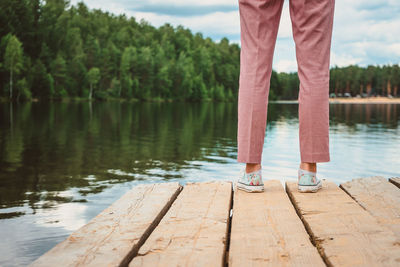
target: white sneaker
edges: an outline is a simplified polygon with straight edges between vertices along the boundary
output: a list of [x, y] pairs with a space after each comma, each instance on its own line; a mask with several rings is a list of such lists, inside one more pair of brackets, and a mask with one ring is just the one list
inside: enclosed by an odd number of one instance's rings
[[241, 174], [239, 178], [236, 183], [236, 188], [248, 192], [263, 192], [264, 190], [264, 186], [262, 178], [262, 173], [261, 168], [258, 170], [250, 173], [246, 173], [245, 168], [241, 172]]
[[322, 188], [322, 181], [317, 178], [315, 172], [311, 172], [300, 168], [298, 170], [298, 191], [303, 192], [316, 192], [320, 189]]

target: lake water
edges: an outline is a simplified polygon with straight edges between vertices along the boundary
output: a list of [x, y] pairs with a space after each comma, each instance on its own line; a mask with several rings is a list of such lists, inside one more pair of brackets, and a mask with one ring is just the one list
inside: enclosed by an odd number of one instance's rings
[[[0, 103], [0, 266], [22, 266], [30, 263], [87, 222], [137, 184], [177, 181], [183, 184], [189, 181], [224, 180], [235, 180], [245, 164], [236, 162], [237, 148], [237, 103], [119, 103], [113, 102], [91, 103], [13, 103], [12, 109], [8, 103]], [[400, 104], [332, 104], [330, 106], [330, 162], [317, 164], [318, 177], [331, 180], [338, 184], [355, 178], [379, 175], [387, 178], [400, 175]], [[270, 103], [262, 163], [263, 163], [263, 179], [296, 180], [300, 156], [298, 134], [298, 104]]]

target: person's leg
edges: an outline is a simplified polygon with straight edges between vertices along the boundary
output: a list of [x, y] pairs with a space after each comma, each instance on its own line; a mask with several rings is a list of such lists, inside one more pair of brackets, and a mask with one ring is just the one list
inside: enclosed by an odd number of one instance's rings
[[238, 130], [237, 135], [238, 147], [237, 162], [247, 163], [246, 172], [255, 171], [261, 167], [261, 158], [264, 141], [266, 126], [268, 99], [273, 56], [281, 14], [283, 2], [283, 0], [239, 0], [241, 39], [240, 72], [238, 104]]
[[298, 64], [298, 73], [300, 81], [299, 102], [299, 134], [301, 161], [300, 167], [305, 170], [316, 172], [316, 162], [330, 162], [329, 143], [329, 76], [330, 54], [333, 21], [335, 0], [290, 0], [290, 14], [292, 23], [293, 35], [296, 46], [296, 56]]

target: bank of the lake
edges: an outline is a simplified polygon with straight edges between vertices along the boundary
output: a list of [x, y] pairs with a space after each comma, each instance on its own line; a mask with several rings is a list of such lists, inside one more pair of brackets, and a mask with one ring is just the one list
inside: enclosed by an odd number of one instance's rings
[[[329, 98], [329, 103], [333, 103], [346, 104], [346, 103], [353, 104], [400, 104], [400, 97], [391, 97], [393, 98], [387, 97], [378, 96], [376, 97], [368, 97], [364, 98], [350, 97], [343, 97]], [[283, 104], [298, 103], [298, 100], [276, 100], [274, 101], [268, 101], [271, 102]]]
[[[169, 98], [156, 98], [143, 100], [136, 98], [132, 98], [128, 99], [124, 98], [109, 97], [104, 99], [95, 99], [89, 100], [88, 98], [78, 97], [64, 97], [62, 98], [46, 99], [42, 100], [35, 98], [23, 102], [83, 102], [93, 101], [94, 102], [101, 102], [105, 101], [122, 102], [132, 103], [139, 102], [183, 102], [194, 103], [186, 100], [181, 100]], [[371, 104], [377, 103], [384, 104], [400, 104], [400, 97], [393, 97], [373, 96], [371, 97], [360, 98], [356, 97], [343, 97], [329, 98], [329, 103], [336, 103]], [[274, 103], [285, 104], [298, 103], [298, 100], [271, 100], [271, 99], [267, 102]], [[211, 98], [207, 98], [200, 101], [193, 101], [196, 102], [237, 102], [237, 100], [225, 101], [217, 101]], [[6, 103], [10, 101], [7, 97], [0, 97], [0, 102]]]
[[[234, 102], [238, 100], [216, 100], [212, 98], [205, 98], [197, 101], [193, 101], [181, 99], [165, 98], [155, 98], [147, 99], [131, 98], [127, 98], [109, 97], [101, 99], [95, 98], [91, 99], [91, 100], [86, 97], [63, 97], [61, 98], [47, 98], [43, 99], [35, 98], [27, 99], [19, 101], [13, 100], [14, 103], [21, 102], [21, 103], [26, 102], [66, 102], [64, 103], [73, 102], [124, 102], [128, 103], [143, 102], [186, 102], [190, 103], [197, 102]], [[9, 98], [5, 97], [0, 97], [0, 103], [7, 103], [11, 102]]]

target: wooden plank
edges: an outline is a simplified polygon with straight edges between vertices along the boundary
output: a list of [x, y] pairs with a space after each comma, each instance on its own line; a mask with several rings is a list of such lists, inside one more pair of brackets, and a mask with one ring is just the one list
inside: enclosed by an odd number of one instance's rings
[[286, 182], [286, 189], [291, 199], [302, 219], [308, 231], [311, 235], [320, 253], [324, 258], [328, 266], [399, 266], [400, 262], [400, 240], [396, 238], [394, 234], [386, 228], [380, 225], [373, 216], [366, 211], [334, 183], [326, 180], [323, 180], [323, 188], [316, 193], [301, 193], [297, 191], [297, 182]]
[[130, 266], [222, 266], [224, 262], [232, 193], [232, 182], [203, 182], [201, 183], [187, 183], [178, 197], [160, 223], [140, 249], [138, 255], [131, 261]]
[[400, 188], [400, 177], [391, 177], [393, 178], [389, 178], [389, 182], [393, 183], [395, 185], [399, 188]]
[[176, 198], [180, 191], [181, 187], [178, 182], [172, 183], [142, 184], [136, 186], [86, 224], [73, 233], [65, 240], [54, 247], [31, 264], [31, 266], [72, 266], [115, 266], [127, 264], [137, 252], [139, 248], [144, 242], [161, 219]]
[[277, 180], [264, 181], [265, 191], [261, 193], [249, 193], [239, 190], [234, 192], [233, 210], [229, 254], [229, 266], [325, 266], [323, 261], [317, 250], [312, 244], [308, 235], [301, 221], [283, 188], [281, 182]]
[[341, 184], [340, 187], [346, 192], [358, 203], [372, 215], [377, 219], [379, 223], [392, 231], [400, 238], [400, 190], [385, 178], [381, 176], [375, 176], [371, 177], [355, 179]]

